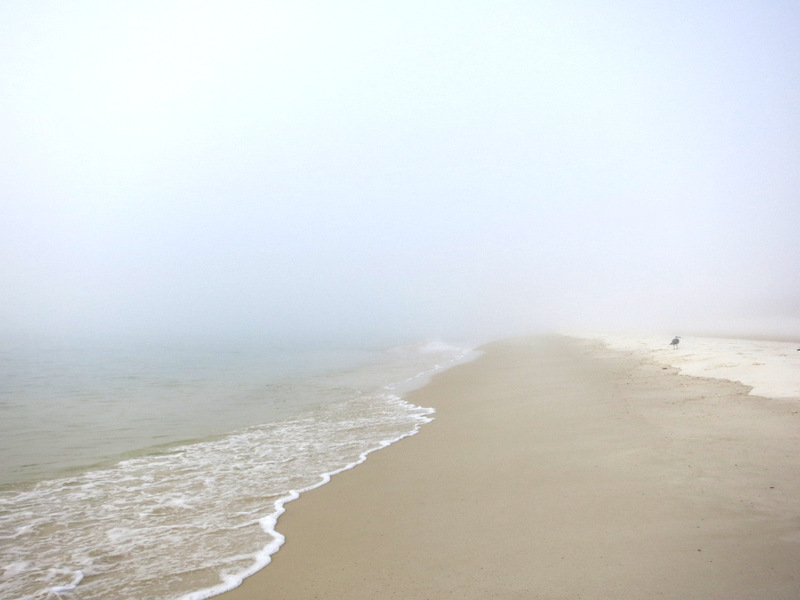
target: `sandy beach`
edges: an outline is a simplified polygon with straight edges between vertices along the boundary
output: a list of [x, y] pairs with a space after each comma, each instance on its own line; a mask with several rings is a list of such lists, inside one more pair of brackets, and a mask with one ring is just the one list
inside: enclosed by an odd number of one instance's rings
[[388, 599], [617, 599], [622, 598], [721, 599], [797, 599], [800, 593], [800, 398], [771, 399], [749, 394], [750, 388], [735, 382], [680, 374], [679, 370], [629, 352], [608, 349], [598, 342], [554, 336], [491, 343], [477, 360], [443, 372], [407, 398], [413, 403], [436, 408], [435, 420], [415, 435], [373, 454], [364, 463], [290, 503], [277, 528], [288, 539], [270, 565], [220, 600]]

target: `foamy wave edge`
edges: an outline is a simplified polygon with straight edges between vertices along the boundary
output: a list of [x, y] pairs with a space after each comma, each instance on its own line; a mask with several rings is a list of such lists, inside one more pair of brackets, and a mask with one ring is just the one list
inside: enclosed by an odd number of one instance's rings
[[[339, 469], [322, 474], [318, 483], [293, 491], [275, 501], [272, 513], [258, 520], [262, 529], [274, 539], [259, 552], [253, 556], [254, 561], [251, 567], [234, 575], [224, 576], [222, 583], [180, 596], [174, 600], [205, 600], [237, 588], [249, 577], [256, 574], [272, 562], [272, 556], [280, 550], [286, 540], [285, 536], [277, 530], [278, 521], [286, 509], [286, 504], [299, 498], [301, 494], [315, 489], [329, 483], [332, 477], [356, 467], [364, 462], [370, 454], [418, 433], [423, 424], [432, 422], [436, 409], [419, 406], [407, 402], [400, 397], [393, 394], [387, 396], [387, 400], [405, 404], [409, 410], [418, 413], [413, 415], [417, 423], [411, 431], [392, 439], [384, 440], [374, 447], [361, 453], [358, 459]], [[472, 347], [461, 348], [461, 352], [443, 364], [438, 364], [401, 382], [384, 386], [384, 390], [395, 390], [397, 386], [414, 382], [459, 364], [473, 360], [483, 353]]]
[[236, 588], [247, 578], [260, 571], [270, 563], [273, 555], [277, 552], [284, 543], [286, 538], [276, 529], [279, 518], [285, 511], [285, 504], [299, 498], [301, 494], [317, 488], [330, 482], [332, 477], [340, 473], [351, 469], [365, 462], [369, 454], [387, 447], [401, 440], [414, 435], [419, 432], [422, 425], [434, 421], [430, 415], [435, 414], [435, 409], [421, 407], [408, 403], [396, 396], [387, 398], [405, 404], [411, 410], [424, 412], [413, 416], [418, 422], [412, 430], [395, 438], [382, 441], [375, 447], [362, 452], [357, 460], [333, 471], [322, 474], [318, 482], [307, 487], [292, 491], [274, 502], [274, 510], [268, 515], [259, 520], [262, 530], [274, 538], [270, 543], [254, 556], [254, 562], [251, 567], [237, 574], [225, 577], [223, 582], [217, 585], [180, 596], [175, 600], [204, 600], [221, 594]]
[[[277, 530], [278, 520], [285, 511], [286, 504], [299, 498], [301, 494], [317, 488], [330, 482], [332, 477], [340, 473], [351, 469], [365, 462], [369, 454], [387, 447], [401, 440], [414, 435], [420, 431], [422, 425], [432, 422], [435, 409], [422, 407], [412, 404], [395, 395], [388, 395], [387, 400], [405, 404], [409, 410], [417, 413], [412, 416], [418, 421], [411, 431], [392, 439], [382, 441], [376, 446], [361, 453], [357, 460], [333, 471], [322, 474], [318, 482], [304, 488], [290, 491], [287, 495], [277, 499], [274, 503], [274, 510], [268, 515], [258, 520], [262, 529], [274, 539], [255, 555], [253, 566], [237, 574], [225, 576], [222, 583], [180, 596], [174, 600], [205, 600], [232, 590], [240, 586], [244, 580], [260, 571], [270, 564], [273, 555], [279, 551], [287, 538]], [[459, 364], [473, 360], [482, 353], [472, 348], [467, 348], [443, 364], [439, 364], [402, 382], [385, 386], [385, 390], [393, 390], [398, 385], [406, 384]]]

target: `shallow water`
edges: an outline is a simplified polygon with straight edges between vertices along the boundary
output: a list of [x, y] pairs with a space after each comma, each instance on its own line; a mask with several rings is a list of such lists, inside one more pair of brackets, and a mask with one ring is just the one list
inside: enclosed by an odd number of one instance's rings
[[4, 486], [0, 498], [0, 558], [5, 570], [0, 579], [0, 597], [13, 598], [73, 597], [82, 599], [119, 598], [201, 598], [235, 585], [241, 578], [264, 566], [283, 541], [273, 526], [285, 503], [302, 491], [325, 482], [329, 475], [362, 461], [368, 452], [415, 432], [432, 411], [403, 402], [401, 394], [427, 374], [465, 357], [468, 349], [431, 342], [389, 349], [299, 350], [251, 348], [245, 350], [184, 348], [151, 354], [126, 348], [56, 352], [4, 354], [3, 410], [13, 417], [3, 421]]

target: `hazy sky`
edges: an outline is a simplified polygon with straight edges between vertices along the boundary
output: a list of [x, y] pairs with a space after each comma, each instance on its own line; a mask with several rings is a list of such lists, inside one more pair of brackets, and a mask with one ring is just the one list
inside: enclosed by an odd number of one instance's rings
[[695, 329], [800, 330], [800, 4], [796, 0], [610, 1], [224, 1], [3, 0], [0, 9], [0, 332], [250, 334], [267, 337], [362, 335], [487, 335], [555, 328], [641, 327], [679, 333]]

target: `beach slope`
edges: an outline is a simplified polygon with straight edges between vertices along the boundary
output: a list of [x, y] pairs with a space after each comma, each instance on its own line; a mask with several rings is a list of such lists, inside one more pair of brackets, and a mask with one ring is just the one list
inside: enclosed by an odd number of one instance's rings
[[413, 436], [371, 455], [366, 462], [290, 503], [277, 528], [288, 538], [269, 566], [223, 596], [221, 600], [388, 599], [609, 599], [626, 598], [713, 599], [800, 598], [800, 418], [797, 399], [770, 400], [746, 394], [750, 388], [733, 382], [688, 376], [629, 352], [609, 350], [597, 342], [554, 336], [505, 341], [487, 345], [480, 358], [437, 375], [429, 385], [408, 395], [412, 403], [436, 408], [435, 421]]

